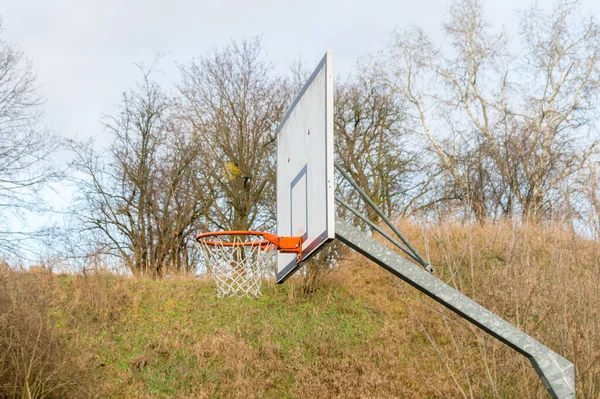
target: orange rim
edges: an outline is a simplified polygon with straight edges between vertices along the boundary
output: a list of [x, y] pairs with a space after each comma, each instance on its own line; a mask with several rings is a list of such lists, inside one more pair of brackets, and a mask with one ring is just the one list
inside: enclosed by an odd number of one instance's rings
[[[210, 246], [237, 247], [260, 247], [264, 250], [270, 250], [274, 247], [279, 251], [283, 253], [296, 253], [299, 261], [302, 259], [302, 237], [280, 237], [271, 233], [256, 231], [220, 231], [218, 232], [209, 232], [200, 234], [196, 237], [196, 241]], [[265, 239], [263, 240], [240, 242], [232, 242], [214, 241], [206, 240], [207, 237], [220, 236], [224, 235], [249, 235], [260, 236]]]
[[209, 232], [200, 234], [196, 236], [196, 242], [203, 242], [207, 245], [214, 246], [237, 247], [254, 246], [260, 246], [264, 248], [272, 244], [269, 240], [262, 240], [242, 242], [234, 242], [212, 241], [206, 240], [206, 238], [210, 237], [228, 235], [251, 235], [263, 237], [267, 233], [256, 231], [220, 231], [216, 232]]

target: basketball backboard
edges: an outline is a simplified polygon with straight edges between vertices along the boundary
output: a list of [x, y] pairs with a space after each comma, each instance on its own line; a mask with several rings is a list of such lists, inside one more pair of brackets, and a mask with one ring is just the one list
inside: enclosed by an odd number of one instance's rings
[[282, 283], [307, 259], [335, 237], [334, 187], [333, 96], [333, 52], [328, 50], [287, 112], [277, 130], [277, 236], [302, 236], [302, 259], [298, 260], [296, 254], [279, 252], [277, 260], [277, 282]]

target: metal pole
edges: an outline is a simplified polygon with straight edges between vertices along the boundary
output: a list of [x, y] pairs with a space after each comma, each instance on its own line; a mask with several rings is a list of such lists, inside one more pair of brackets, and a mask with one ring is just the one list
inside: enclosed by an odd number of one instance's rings
[[370, 226], [370, 227], [378, 232], [396, 246], [418, 263], [421, 264], [421, 261], [408, 249], [403, 246], [397, 241], [378, 226], [371, 221], [364, 215], [352, 207], [348, 204], [340, 197], [336, 195], [335, 200]]
[[426, 261], [410, 243], [409, 241], [404, 238], [402, 234], [398, 230], [378, 207], [360, 187], [352, 178], [344, 168], [340, 166], [336, 160], [334, 163], [335, 167], [342, 175], [356, 190], [361, 196], [375, 211], [390, 228], [402, 241], [413, 253], [418, 260], [418, 263], [422, 264], [427, 270], [433, 273], [433, 269], [430, 264]]

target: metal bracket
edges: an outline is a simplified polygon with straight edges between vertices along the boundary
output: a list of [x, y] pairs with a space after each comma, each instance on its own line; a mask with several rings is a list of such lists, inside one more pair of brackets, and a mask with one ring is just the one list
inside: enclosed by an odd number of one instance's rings
[[297, 255], [298, 263], [302, 258], [302, 237], [280, 237], [274, 234], [270, 233], [262, 233], [263, 237], [270, 242], [276, 246], [280, 252], [285, 253], [296, 253]]

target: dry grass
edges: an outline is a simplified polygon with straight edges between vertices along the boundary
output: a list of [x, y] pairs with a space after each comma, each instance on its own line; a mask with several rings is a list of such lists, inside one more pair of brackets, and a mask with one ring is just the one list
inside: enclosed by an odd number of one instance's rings
[[[223, 397], [288, 398], [296, 397], [343, 398], [394, 397], [421, 398], [544, 398], [548, 396], [528, 361], [360, 256], [351, 253], [309, 298], [302, 294], [302, 280], [293, 279], [283, 286], [266, 283], [262, 300], [216, 299], [211, 281], [180, 278], [161, 281], [125, 278], [105, 273], [83, 276], [58, 276], [49, 274], [4, 272], [0, 277], [0, 363], [0, 397], [198, 398]], [[451, 224], [420, 226], [407, 224], [401, 227], [424, 254], [429, 255], [441, 278], [576, 363], [578, 398], [600, 398], [599, 289], [599, 244], [579, 238], [557, 227], [518, 227], [507, 225], [463, 227]]]
[[[507, 224], [462, 227], [455, 224], [440, 224], [432, 226], [403, 225], [403, 229], [422, 253], [427, 254], [442, 279], [572, 361], [576, 364], [578, 397], [600, 398], [600, 344], [598, 335], [600, 326], [600, 281], [599, 266], [600, 244], [576, 236], [559, 226], [515, 226]], [[366, 266], [359, 257], [347, 261], [336, 277], [342, 284], [350, 284], [351, 290], [383, 311], [406, 311], [411, 324], [409, 331], [418, 332], [422, 340], [417, 349], [418, 355], [410, 360], [417, 372], [418, 379], [438, 388], [437, 397], [536, 397], [545, 398], [547, 394], [527, 360], [436, 303], [374, 265]], [[380, 289], [384, 286], [397, 286], [398, 290]], [[410, 348], [404, 347], [401, 351], [410, 353]], [[400, 301], [404, 303], [402, 309], [397, 308]]]

